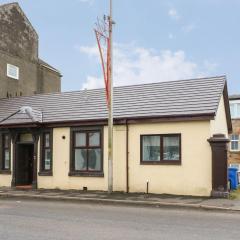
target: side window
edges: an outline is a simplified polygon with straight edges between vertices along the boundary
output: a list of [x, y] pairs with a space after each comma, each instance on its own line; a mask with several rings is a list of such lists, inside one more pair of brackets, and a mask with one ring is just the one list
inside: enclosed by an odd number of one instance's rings
[[18, 80], [19, 78], [19, 69], [18, 67], [11, 64], [7, 64], [7, 76], [14, 79]]
[[10, 134], [8, 133], [4, 133], [2, 134], [1, 135], [1, 171], [10, 171], [11, 169], [11, 157], [10, 159], [11, 151], [11, 143]]
[[231, 103], [230, 105], [231, 117], [232, 119], [236, 118], [240, 118], [240, 103], [238, 102], [236, 103]]
[[40, 167], [40, 173], [46, 173], [46, 175], [50, 174], [51, 176], [52, 172], [53, 161], [52, 156], [52, 138], [53, 138], [52, 134], [52, 130], [45, 130], [41, 135], [41, 140], [40, 142], [41, 146], [41, 150]]
[[239, 135], [235, 134], [232, 134], [230, 140], [231, 138], [230, 150], [233, 151], [240, 151], [240, 139]]

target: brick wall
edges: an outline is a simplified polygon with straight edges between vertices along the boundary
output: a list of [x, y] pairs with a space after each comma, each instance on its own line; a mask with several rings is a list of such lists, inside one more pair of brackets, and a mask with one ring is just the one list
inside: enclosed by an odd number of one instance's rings
[[[240, 152], [229, 152], [229, 163], [239, 163], [240, 165]], [[237, 134], [240, 135], [240, 119], [235, 119], [237, 120], [232, 120], [233, 128], [233, 134]]]

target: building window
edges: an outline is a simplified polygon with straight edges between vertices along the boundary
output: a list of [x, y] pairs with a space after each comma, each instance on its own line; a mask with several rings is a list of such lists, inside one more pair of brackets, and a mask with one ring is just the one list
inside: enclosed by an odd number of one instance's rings
[[236, 134], [232, 134], [231, 136], [231, 140], [230, 149], [232, 151], [240, 151], [240, 136]]
[[7, 76], [14, 79], [18, 80], [19, 78], [19, 68], [16, 66], [9, 64], [7, 64]]
[[71, 171], [69, 171], [73, 173], [86, 174], [90, 174], [96, 175], [103, 172], [103, 162], [102, 135], [102, 131], [100, 130], [94, 130], [88, 129], [90, 130], [80, 130], [72, 131], [72, 141], [71, 146], [72, 144], [71, 157]]
[[181, 135], [179, 134], [167, 134], [169, 135], [163, 134], [165, 135], [141, 135], [141, 163], [144, 164], [180, 164], [181, 160]]
[[1, 138], [2, 145], [1, 143], [2, 150], [1, 163], [1, 170], [4, 171], [10, 171], [11, 166], [10, 159], [11, 149], [11, 145], [10, 134], [6, 133], [3, 133], [1, 136], [2, 140]]
[[235, 102], [237, 103], [232, 103], [230, 104], [231, 116], [233, 119], [236, 118], [240, 118], [240, 102]]
[[52, 159], [52, 130], [48, 130], [50, 131], [44, 131], [41, 135], [41, 158], [40, 167], [40, 171], [39, 175], [52, 175], [52, 164], [53, 166]]
[[231, 167], [239, 169], [237, 170], [240, 171], [240, 164], [234, 163], [232, 163], [228, 166]]

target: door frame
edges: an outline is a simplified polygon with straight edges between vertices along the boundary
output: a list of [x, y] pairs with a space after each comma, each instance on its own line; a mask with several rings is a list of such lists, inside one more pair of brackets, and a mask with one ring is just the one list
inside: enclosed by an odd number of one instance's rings
[[[16, 187], [16, 162], [18, 157], [17, 156], [17, 150], [18, 144], [32, 144], [34, 145], [33, 164], [33, 176], [32, 187], [33, 189], [37, 189], [37, 178], [38, 160], [37, 162], [38, 156], [38, 145], [40, 133], [39, 129], [13, 129], [15, 130], [11, 130], [12, 141], [13, 147], [13, 157], [12, 162], [13, 166], [12, 167], [13, 174], [12, 175], [12, 180], [11, 185], [12, 187]], [[20, 135], [26, 133], [31, 133], [33, 138], [33, 141], [31, 142], [19, 142], [18, 139]]]
[[[19, 186], [17, 184], [17, 172], [20, 170], [17, 167], [17, 165], [18, 167], [17, 162], [19, 158], [19, 147], [22, 146], [32, 146], [33, 148], [34, 151], [34, 149], [34, 143], [33, 141], [31, 142], [16, 142], [16, 153], [15, 172], [14, 171], [16, 181], [15, 182], [15, 186]], [[33, 177], [34, 170], [34, 166], [32, 168], [32, 175]], [[33, 151], [33, 165], [34, 163], [34, 153], [35, 152]], [[32, 178], [32, 183], [28, 185], [32, 185], [33, 184], [33, 180]]]

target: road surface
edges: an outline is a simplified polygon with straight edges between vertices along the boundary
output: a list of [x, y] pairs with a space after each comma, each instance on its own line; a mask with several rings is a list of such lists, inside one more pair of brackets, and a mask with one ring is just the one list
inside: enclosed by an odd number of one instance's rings
[[227, 240], [240, 238], [240, 214], [206, 211], [180, 210], [118, 206], [73, 203], [40, 201], [32, 201], [0, 200], [0, 240], [76, 240], [80, 239], [85, 240], [107, 240], [111, 239], [118, 240], [151, 240], [155, 239], [178, 240], [187, 240], [222, 239]]

